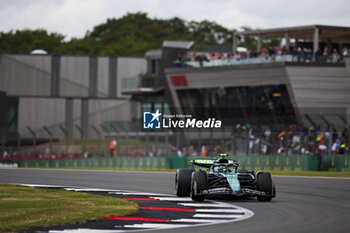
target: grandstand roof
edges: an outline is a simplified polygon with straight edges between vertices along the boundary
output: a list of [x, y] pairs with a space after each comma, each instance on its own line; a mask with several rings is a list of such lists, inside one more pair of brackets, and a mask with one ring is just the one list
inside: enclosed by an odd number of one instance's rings
[[303, 39], [308, 39], [313, 40], [314, 36], [314, 29], [319, 28], [319, 40], [324, 41], [329, 39], [333, 42], [342, 43], [350, 43], [350, 27], [333, 26], [321, 25], [307, 25], [309, 26], [286, 27], [282, 28], [266, 29], [261, 29], [249, 31], [239, 32], [235, 32], [235, 35], [248, 36], [257, 36], [261, 35], [262, 38], [284, 38], [287, 31], [290, 38]]

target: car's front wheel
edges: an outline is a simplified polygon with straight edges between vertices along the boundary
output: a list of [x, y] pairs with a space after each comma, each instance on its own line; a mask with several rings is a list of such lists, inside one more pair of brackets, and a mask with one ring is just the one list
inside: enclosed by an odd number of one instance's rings
[[265, 192], [270, 195], [268, 196], [259, 196], [256, 198], [260, 201], [271, 201], [272, 197], [273, 192], [274, 194], [272, 178], [270, 173], [266, 172], [261, 172], [257, 174], [257, 190]]
[[194, 171], [196, 171], [193, 169], [185, 168], [181, 168], [177, 170], [175, 178], [175, 192], [177, 196], [181, 197], [190, 196], [191, 180], [191, 176]]
[[202, 201], [204, 200], [204, 196], [197, 195], [201, 192], [206, 189], [207, 189], [208, 186], [207, 175], [205, 172], [199, 171], [197, 171], [192, 173], [191, 186], [191, 196], [192, 200], [198, 201]]

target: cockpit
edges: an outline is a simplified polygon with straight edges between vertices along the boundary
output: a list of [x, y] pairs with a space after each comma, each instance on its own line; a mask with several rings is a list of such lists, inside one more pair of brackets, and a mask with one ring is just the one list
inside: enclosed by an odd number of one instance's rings
[[220, 165], [213, 166], [213, 172], [217, 173], [221, 172], [220, 173], [232, 172], [231, 171], [227, 166], [221, 165]]

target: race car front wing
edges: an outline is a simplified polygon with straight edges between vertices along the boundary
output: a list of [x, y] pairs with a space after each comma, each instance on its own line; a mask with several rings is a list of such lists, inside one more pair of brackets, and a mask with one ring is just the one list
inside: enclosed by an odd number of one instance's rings
[[218, 188], [212, 188], [204, 190], [200, 193], [199, 193], [196, 195], [211, 196], [229, 195], [240, 196], [244, 195], [259, 196], [270, 196], [269, 194], [263, 191], [256, 190], [254, 189], [244, 188], [239, 191], [234, 191], [231, 189], [227, 187], [220, 187]]

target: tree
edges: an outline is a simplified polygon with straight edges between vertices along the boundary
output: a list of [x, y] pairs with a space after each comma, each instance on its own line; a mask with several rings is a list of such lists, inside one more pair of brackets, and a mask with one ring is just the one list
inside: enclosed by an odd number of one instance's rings
[[[240, 38], [238, 45], [247, 48], [249, 50], [256, 51], [257, 49], [257, 40], [253, 37], [247, 37], [247, 36], [243, 38]], [[248, 32], [254, 30], [251, 27], [247, 26], [242, 26], [241, 29], [242, 30], [245, 32]]]
[[189, 37], [196, 41], [196, 47], [198, 48], [202, 48], [203, 46], [216, 45], [227, 45], [231, 46], [232, 44], [232, 40], [233, 30], [229, 30], [220, 25], [216, 24], [215, 22], [211, 22], [206, 20], [200, 22], [192, 21], [188, 24]]
[[[192, 21], [188, 22], [180, 18], [176, 17], [168, 19], [152, 19], [148, 17], [147, 13], [137, 12], [139, 13], [129, 13], [119, 18], [106, 19], [106, 22], [95, 26], [92, 30], [87, 32], [83, 38], [73, 38], [68, 41], [64, 41], [64, 36], [57, 33], [49, 33], [43, 29], [35, 30], [10, 31], [9, 33], [0, 32], [0, 51], [8, 53], [28, 53], [35, 49], [44, 49], [50, 54], [105, 55], [143, 56], [149, 50], [160, 48], [164, 40], [183, 41], [194, 41], [195, 45], [194, 49], [199, 50], [205, 46], [221, 45], [224, 46], [232, 46], [233, 34], [234, 30], [228, 29], [214, 22], [205, 20], [201, 21]], [[256, 39], [247, 37], [238, 44], [252, 50], [256, 50]], [[263, 46], [274, 45], [279, 44], [279, 40], [273, 40], [267, 44], [265, 42]], [[247, 27], [242, 27], [243, 30], [248, 31], [253, 29]]]
[[11, 31], [7, 33], [0, 32], [0, 48], [1, 52], [14, 53], [29, 53], [36, 49], [42, 49], [50, 53], [54, 53], [59, 50], [62, 43], [64, 39], [63, 35], [56, 33], [49, 33], [45, 30], [40, 29], [38, 30], [16, 30], [15, 32]]

